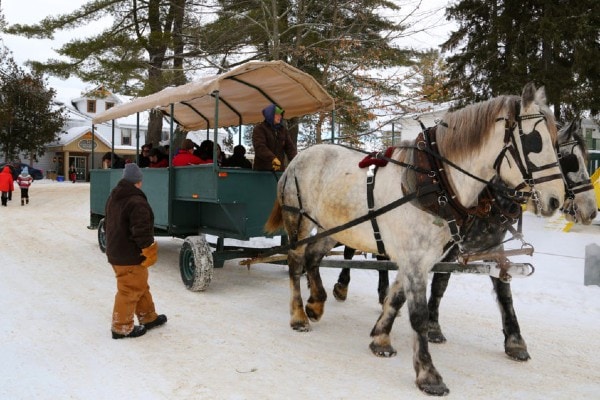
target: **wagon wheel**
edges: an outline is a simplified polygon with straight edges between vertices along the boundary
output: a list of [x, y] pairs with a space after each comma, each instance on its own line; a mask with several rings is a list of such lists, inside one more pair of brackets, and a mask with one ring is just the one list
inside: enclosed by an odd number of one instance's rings
[[98, 243], [101, 251], [104, 253], [106, 252], [106, 238], [105, 223], [105, 219], [103, 218], [99, 221], [97, 230], [98, 232]]
[[186, 238], [180, 250], [179, 261], [181, 277], [187, 288], [193, 291], [203, 291], [208, 287], [212, 279], [214, 264], [211, 249], [203, 235], [201, 236], [191, 236]]

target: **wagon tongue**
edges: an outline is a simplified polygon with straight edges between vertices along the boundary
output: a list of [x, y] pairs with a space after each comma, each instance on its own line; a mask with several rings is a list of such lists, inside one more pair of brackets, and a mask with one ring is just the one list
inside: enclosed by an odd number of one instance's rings
[[534, 251], [533, 245], [526, 243], [519, 249], [501, 250], [495, 251], [467, 253], [460, 254], [457, 258], [459, 263], [465, 265], [470, 261], [478, 261], [483, 260], [496, 262], [499, 268], [498, 278], [504, 282], [510, 282], [512, 276], [507, 272], [511, 264], [508, 257], [512, 256], [525, 255], [532, 256]]

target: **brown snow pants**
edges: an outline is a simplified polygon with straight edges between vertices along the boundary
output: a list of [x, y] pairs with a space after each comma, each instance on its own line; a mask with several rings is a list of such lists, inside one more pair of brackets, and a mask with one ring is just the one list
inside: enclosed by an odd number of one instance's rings
[[113, 269], [117, 280], [117, 291], [114, 304], [112, 320], [112, 331], [121, 334], [128, 334], [133, 330], [134, 324], [134, 314], [137, 315], [139, 323], [142, 324], [154, 321], [157, 317], [152, 297], [148, 283], [148, 268], [138, 265], [121, 266], [117, 265], [113, 265]]

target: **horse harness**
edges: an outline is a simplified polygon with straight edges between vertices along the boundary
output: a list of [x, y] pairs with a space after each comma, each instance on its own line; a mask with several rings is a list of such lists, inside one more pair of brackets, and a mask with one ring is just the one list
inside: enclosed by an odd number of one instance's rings
[[[595, 189], [594, 188], [590, 178], [575, 182], [568, 177], [568, 174], [572, 172], [578, 172], [580, 168], [579, 162], [576, 155], [573, 152], [575, 147], [579, 146], [581, 144], [575, 139], [564, 143], [558, 144], [559, 165], [564, 177], [567, 190], [567, 197], [572, 200], [574, 200], [576, 194]], [[568, 210], [562, 210], [574, 216], [576, 212], [575, 204], [573, 202], [571, 208]], [[560, 150], [561, 148], [570, 147], [570, 154], [563, 156]]]
[[[303, 209], [299, 185], [296, 178], [295, 183], [297, 191], [298, 207], [286, 205], [281, 198], [282, 209], [299, 215], [297, 229], [291, 234], [289, 245], [273, 248], [262, 256], [271, 255], [316, 241], [367, 221], [371, 222], [379, 255], [386, 256], [385, 247], [376, 218], [381, 215], [408, 202], [417, 201], [418, 206], [424, 210], [445, 219], [451, 231], [451, 243], [457, 244], [462, 254], [462, 242], [464, 237], [459, 231], [470, 219], [489, 216], [494, 202], [490, 195], [481, 196], [476, 207], [466, 208], [460, 204], [446, 174], [444, 163], [483, 183], [519, 203], [524, 203], [530, 195], [537, 201], [534, 193], [520, 191], [528, 186], [532, 189], [534, 184], [562, 178], [560, 173], [534, 179], [531, 173], [558, 166], [557, 162], [537, 167], [529, 160], [528, 154], [542, 151], [541, 135], [535, 129], [538, 123], [546, 119], [542, 113], [520, 117], [517, 110], [515, 120], [512, 124], [508, 117], [498, 118], [496, 122], [505, 121], [504, 147], [493, 165], [498, 173], [506, 152], [510, 152], [525, 180], [514, 189], [509, 189], [504, 185], [486, 181], [466, 171], [440, 155], [437, 146], [436, 135], [436, 127], [428, 128], [423, 127], [413, 146], [399, 146], [390, 148], [383, 154], [379, 152], [369, 153], [365, 160], [371, 158], [376, 161], [368, 164], [369, 168], [366, 175], [366, 184], [368, 213], [337, 227], [326, 230], [298, 241], [298, 234], [302, 217], [306, 217], [320, 228], [325, 229]], [[414, 191], [407, 193], [403, 185], [404, 196], [380, 208], [375, 209], [374, 194], [376, 171], [389, 162], [405, 167], [414, 172], [417, 184]], [[521, 218], [519, 213], [519, 232], [511, 226], [518, 220], [513, 216], [508, 216], [508, 211], [502, 211], [497, 223], [512, 231], [515, 237], [521, 237], [520, 228]], [[391, 158], [392, 151], [397, 148], [414, 149], [414, 164], [408, 164]], [[540, 117], [532, 132], [524, 135], [520, 121]], [[506, 258], [500, 258], [501, 278], [508, 279]], [[520, 156], [514, 132], [517, 126], [523, 149], [523, 158]], [[339, 145], [357, 151], [363, 151], [347, 146]], [[283, 185], [287, 185], [287, 175]]]

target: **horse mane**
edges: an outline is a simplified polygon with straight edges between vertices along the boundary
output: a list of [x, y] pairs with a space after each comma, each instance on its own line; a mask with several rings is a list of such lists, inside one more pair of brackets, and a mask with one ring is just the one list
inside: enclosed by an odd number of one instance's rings
[[[489, 100], [469, 105], [461, 109], [447, 112], [443, 117], [443, 122], [437, 126], [437, 137], [440, 147], [444, 149], [444, 156], [452, 158], [454, 157], [461, 158], [467, 157], [471, 150], [482, 146], [482, 142], [488, 138], [493, 132], [493, 125], [497, 123], [497, 117], [508, 117], [511, 124], [515, 119], [516, 104], [521, 100], [516, 96], [508, 96], [506, 95], [493, 98]], [[506, 115], [499, 115], [504, 112]]]
[[[437, 137], [440, 147], [444, 149], [444, 157], [466, 158], [472, 149], [481, 147], [483, 142], [492, 134], [494, 124], [498, 123], [497, 119], [505, 117], [511, 125], [515, 123], [515, 112], [521, 99], [518, 95], [503, 95], [481, 102], [469, 105], [461, 109], [445, 113], [443, 117], [443, 123], [437, 125]], [[542, 99], [537, 99], [540, 111], [546, 119], [546, 123], [552, 139], [555, 143], [558, 134], [553, 114]]]

